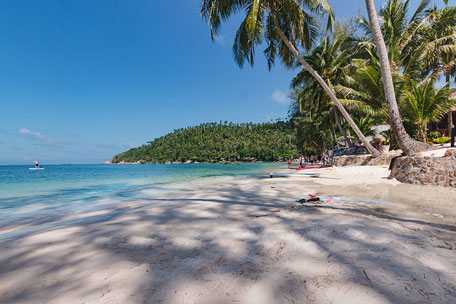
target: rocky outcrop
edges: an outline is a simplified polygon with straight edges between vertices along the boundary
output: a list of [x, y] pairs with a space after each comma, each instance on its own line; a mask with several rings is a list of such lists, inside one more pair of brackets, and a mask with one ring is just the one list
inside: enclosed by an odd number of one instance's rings
[[456, 187], [456, 149], [448, 149], [439, 151], [441, 153], [423, 153], [416, 156], [406, 156], [395, 159], [392, 168], [392, 176], [401, 182], [413, 184], [425, 184], [448, 187]]
[[395, 151], [384, 154], [380, 157], [374, 158], [368, 155], [339, 156], [334, 158], [333, 166], [381, 166], [390, 165], [391, 160], [395, 158], [392, 165], [391, 175], [401, 182], [413, 184], [423, 184], [447, 187], [456, 187], [456, 149], [442, 149], [425, 152], [412, 156], [401, 156], [401, 151]]
[[360, 155], [338, 156], [334, 157], [333, 165], [337, 167], [346, 166], [386, 166], [390, 164], [392, 158], [401, 155], [401, 150], [395, 151], [385, 153], [378, 157], [373, 157], [369, 154], [370, 155]]

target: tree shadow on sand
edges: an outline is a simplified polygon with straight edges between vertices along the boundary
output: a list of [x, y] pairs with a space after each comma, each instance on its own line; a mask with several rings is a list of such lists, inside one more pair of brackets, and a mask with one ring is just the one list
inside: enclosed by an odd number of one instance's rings
[[249, 188], [213, 187], [203, 191], [183, 191], [171, 197], [152, 197], [132, 205], [118, 213], [115, 207], [105, 216], [75, 223], [58, 230], [1, 242], [0, 265], [0, 303], [62, 303], [63, 298], [69, 303], [93, 302], [150, 303], [263, 303], [354, 302], [358, 301], [395, 303], [419, 302], [426, 303], [456, 303], [455, 281], [456, 267], [454, 232], [431, 223], [394, 217], [363, 208], [331, 205], [319, 206], [294, 206], [290, 189], [271, 188], [272, 182], [255, 184]]

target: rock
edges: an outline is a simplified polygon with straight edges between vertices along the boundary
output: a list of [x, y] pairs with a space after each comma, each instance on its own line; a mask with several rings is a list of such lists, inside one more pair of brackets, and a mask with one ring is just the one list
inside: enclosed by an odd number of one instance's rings
[[455, 148], [444, 152], [442, 151], [434, 156], [424, 155], [419, 155], [397, 158], [393, 166], [391, 173], [398, 181], [413, 184], [427, 184], [437, 186], [452, 187], [456, 187], [456, 183], [454, 182], [456, 175], [456, 157]]
[[448, 149], [445, 153], [444, 155], [445, 157], [454, 155], [455, 149]]

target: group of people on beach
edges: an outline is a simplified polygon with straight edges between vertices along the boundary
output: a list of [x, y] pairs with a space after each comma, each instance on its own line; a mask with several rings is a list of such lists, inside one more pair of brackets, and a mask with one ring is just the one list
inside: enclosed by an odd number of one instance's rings
[[[323, 151], [321, 155], [317, 155], [313, 154], [306, 156], [302, 155], [302, 156], [298, 158], [297, 163], [298, 161], [298, 168], [304, 168], [306, 165], [306, 163], [311, 165], [312, 166], [319, 163], [326, 166], [332, 164], [332, 163], [334, 156], [334, 150], [330, 147], [327, 151]], [[292, 161], [290, 158], [287, 162], [287, 168], [291, 168]]]

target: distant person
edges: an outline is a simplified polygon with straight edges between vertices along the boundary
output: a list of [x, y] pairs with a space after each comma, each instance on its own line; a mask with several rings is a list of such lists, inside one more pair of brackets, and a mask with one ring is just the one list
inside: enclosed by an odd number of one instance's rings
[[291, 167], [291, 159], [288, 159], [287, 164], [287, 168], [290, 169]]
[[332, 164], [334, 156], [334, 151], [331, 149], [329, 149], [328, 152], [328, 156], [329, 164]]
[[326, 165], [327, 163], [327, 155], [325, 151], [324, 150], [321, 156], [321, 158], [323, 165]]
[[35, 165], [35, 168], [39, 168], [39, 162], [38, 161], [34, 161]]

